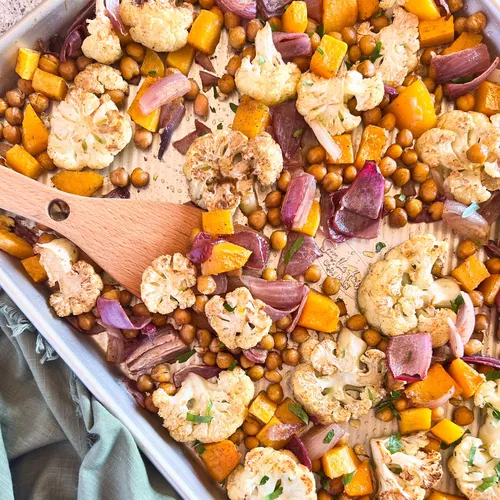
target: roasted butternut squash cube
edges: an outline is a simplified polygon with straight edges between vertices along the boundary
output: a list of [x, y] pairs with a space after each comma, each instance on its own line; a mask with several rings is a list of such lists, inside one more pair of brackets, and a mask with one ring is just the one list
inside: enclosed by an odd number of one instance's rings
[[256, 436], [256, 437], [262, 445], [266, 447], [270, 447], [276, 449], [281, 449], [287, 444], [288, 440], [275, 440], [271, 439], [268, 435], [268, 430], [273, 426], [281, 425], [281, 422], [274, 415], [269, 422], [265, 425], [264, 425]]
[[464, 31], [450, 46], [444, 49], [441, 53], [441, 55], [446, 55], [452, 53], [458, 52], [464, 50], [475, 47], [480, 44], [482, 40], [482, 36], [478, 34], [469, 33]]
[[358, 15], [359, 21], [365, 21], [372, 17], [375, 14], [379, 12], [380, 8], [380, 4], [379, 0], [358, 0]]
[[25, 109], [22, 124], [22, 140], [23, 146], [30, 154], [34, 156], [46, 151], [48, 143], [49, 134], [43, 122], [38, 116], [30, 104], [28, 104]]
[[382, 152], [386, 145], [388, 138], [386, 130], [384, 128], [373, 125], [369, 125], [364, 128], [358, 152], [356, 158], [355, 163], [356, 169], [361, 169], [367, 160], [372, 160], [378, 163], [382, 156]]
[[155, 83], [160, 80], [160, 77], [150, 77], [150, 76], [145, 79], [135, 97], [128, 111], [129, 115], [136, 124], [152, 132], [156, 132], [158, 128], [161, 108], [156, 109], [147, 115], [143, 114], [139, 106], [139, 101], [146, 91]]
[[491, 276], [486, 267], [478, 258], [474, 253], [458, 266], [451, 271], [451, 275], [455, 278], [466, 292], [471, 292], [480, 285], [482, 281]]
[[186, 76], [188, 75], [195, 56], [195, 48], [187, 43], [185, 46], [180, 49], [176, 51], [170, 52], [167, 56], [166, 60], [167, 66], [173, 68], [177, 69]]
[[229, 440], [225, 440], [217, 443], [203, 444], [204, 450], [200, 457], [211, 477], [219, 483], [225, 480], [236, 467], [241, 459], [242, 455], [238, 450], [233, 442]]
[[1, 227], [0, 228], [0, 249], [10, 255], [15, 257], [19, 259], [25, 259], [33, 256], [33, 249], [31, 245], [26, 241], [20, 237], [16, 235]]
[[330, 78], [337, 75], [337, 73], [347, 52], [348, 48], [346, 43], [333, 37], [328, 35], [324, 35], [321, 40], [320, 44], [315, 51], [311, 59], [310, 68], [315, 74], [324, 78]]
[[358, 465], [355, 473], [350, 482], [345, 485], [344, 489], [344, 493], [352, 497], [356, 497], [364, 495], [371, 495], [374, 491], [373, 483], [370, 470], [369, 461], [365, 460]]
[[357, 470], [358, 466], [360, 465], [360, 461], [352, 448], [346, 444], [342, 446], [336, 446], [324, 454], [321, 459], [323, 470], [326, 476], [332, 479], [334, 479], [353, 472]]
[[[277, 408], [274, 416], [282, 423], [287, 424], [297, 424], [301, 423], [306, 425], [301, 418], [297, 417], [297, 409], [300, 409], [300, 406], [290, 398], [287, 397], [279, 404]], [[291, 410], [295, 410], [295, 413]]]
[[424, 84], [421, 80], [417, 80], [408, 86], [392, 103], [387, 106], [386, 111], [394, 114], [396, 118], [396, 124], [398, 129], [409, 129], [412, 133], [414, 137], [418, 137], [427, 130], [436, 126], [437, 120], [433, 100]]
[[[453, 42], [454, 38], [454, 19], [452, 15], [447, 17], [440, 17], [439, 19], [422, 21], [418, 25], [420, 44], [421, 48], [425, 48]], [[419, 2], [423, 0], [415, 0], [415, 2]]]
[[228, 235], [234, 233], [234, 229], [232, 215], [229, 210], [219, 210], [215, 211], [202, 213], [202, 221], [203, 231], [213, 236], [220, 235]]
[[59, 76], [49, 73], [37, 68], [34, 73], [32, 81], [32, 86], [34, 90], [41, 93], [54, 100], [61, 101], [64, 99], [68, 90], [68, 87], [64, 79]]
[[340, 32], [345, 27], [350, 27], [356, 24], [358, 15], [358, 5], [357, 0], [323, 0], [323, 19], [324, 31], [328, 33], [332, 31]]
[[308, 21], [307, 10], [307, 6], [306, 2], [294, 0], [286, 9], [282, 17], [282, 28], [284, 32], [291, 33], [302, 33], [306, 30]]
[[344, 134], [340, 135], [331, 137], [341, 151], [341, 156], [335, 159], [334, 159], [327, 153], [326, 158], [326, 162], [329, 164], [341, 165], [352, 164], [354, 163], [354, 152], [352, 140], [352, 134]]
[[431, 427], [431, 409], [427, 408], [411, 408], [400, 412], [399, 411], [400, 416], [399, 427], [401, 434], [405, 435], [420, 431], [428, 431]]
[[488, 116], [500, 113], [500, 85], [486, 81], [482, 81], [479, 86], [476, 93], [475, 111], [486, 114]]
[[448, 419], [444, 417], [444, 419], [440, 421], [431, 428], [431, 432], [439, 439], [446, 444], [450, 444], [456, 441], [462, 437], [464, 433], [464, 429]]
[[35, 72], [38, 67], [38, 65], [41, 55], [41, 53], [37, 51], [25, 48], [20, 48], [18, 54], [15, 71], [23, 79], [28, 80], [32, 80]]
[[492, 274], [487, 278], [483, 281], [479, 287], [479, 291], [483, 294], [484, 299], [484, 303], [489, 306], [493, 306], [495, 303], [495, 299], [497, 295], [500, 291], [500, 274]]
[[90, 197], [98, 190], [102, 188], [104, 179], [102, 175], [92, 171], [85, 171], [81, 172], [73, 171], [61, 171], [51, 178], [51, 179], [57, 189], [69, 193], [81, 196]]
[[473, 396], [479, 387], [484, 381], [485, 377], [461, 359], [456, 358], [450, 365], [448, 371], [451, 376], [462, 389], [464, 399], [467, 399]]
[[464, 497], [461, 497], [454, 495], [437, 491], [433, 491], [427, 500], [464, 500]]
[[203, 276], [220, 274], [242, 268], [246, 263], [252, 252], [242, 247], [229, 242], [223, 242], [215, 245], [212, 249], [211, 256], [206, 261], [201, 264], [201, 271]]
[[320, 203], [315, 200], [312, 205], [310, 210], [308, 216], [306, 223], [300, 228], [295, 230], [298, 232], [314, 237], [318, 229], [320, 222], [321, 212]]
[[265, 391], [261, 391], [258, 395], [254, 400], [249, 408], [249, 413], [261, 421], [266, 424], [270, 421], [274, 414], [277, 408], [277, 404], [269, 399]]
[[441, 16], [438, 8], [434, 0], [408, 0], [404, 5], [405, 10], [412, 13], [418, 17], [420, 21], [429, 21], [439, 19]]
[[15, 171], [33, 179], [37, 179], [44, 170], [38, 161], [20, 145], [15, 145], [6, 152], [6, 164]]
[[21, 263], [30, 277], [34, 283], [39, 283], [45, 281], [48, 277], [46, 272], [44, 268], [40, 263], [40, 255], [35, 255], [30, 257], [29, 257], [22, 260]]
[[336, 303], [329, 297], [313, 290], [309, 290], [304, 307], [298, 322], [299, 326], [327, 333], [331, 333], [337, 330], [340, 312]]
[[253, 99], [247, 95], [243, 95], [241, 99], [238, 107], [234, 116], [232, 127], [233, 131], [240, 131], [250, 139], [255, 137], [267, 128], [271, 121], [270, 114], [270, 108], [259, 101]]
[[219, 41], [222, 28], [223, 22], [216, 14], [210, 11], [202, 9], [193, 23], [188, 36], [188, 43], [198, 50], [208, 55], [212, 55], [215, 51], [217, 45]]
[[154, 51], [148, 48], [144, 59], [140, 69], [141, 75], [146, 76], [152, 76], [165, 77], [165, 69], [164, 64], [162, 60], [158, 54]]

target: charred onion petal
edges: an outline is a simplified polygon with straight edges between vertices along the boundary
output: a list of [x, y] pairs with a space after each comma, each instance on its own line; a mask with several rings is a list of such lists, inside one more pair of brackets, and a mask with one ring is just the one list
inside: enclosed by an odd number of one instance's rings
[[487, 220], [477, 212], [472, 213], [469, 217], [462, 217], [463, 212], [467, 209], [467, 206], [461, 203], [447, 199], [444, 203], [444, 208], [442, 218], [445, 223], [446, 224], [457, 233], [465, 237], [482, 242], [487, 241], [490, 230], [490, 226]]
[[309, 292], [309, 288], [305, 286], [303, 297], [295, 314], [292, 322], [288, 328], [286, 330], [287, 333], [291, 333], [295, 328], [296, 327], [306, 303], [308, 294]]
[[255, 347], [247, 350], [243, 350], [243, 353], [247, 359], [257, 364], [264, 364], [266, 360], [268, 352], [267, 350]]
[[500, 359], [495, 358], [488, 356], [464, 356], [462, 359], [464, 362], [481, 365], [487, 366], [499, 369], [500, 367]]
[[215, 69], [214, 66], [208, 56], [202, 52], [198, 51], [194, 57], [196, 64], [198, 64], [204, 69], [210, 72], [211, 73], [215, 73]]
[[160, 146], [157, 159], [162, 160], [164, 154], [169, 145], [174, 132], [181, 122], [184, 116], [186, 110], [183, 104], [177, 101], [173, 101], [163, 105], [160, 116], [160, 127], [165, 127], [161, 134]]
[[146, 115], [159, 108], [168, 102], [184, 95], [191, 89], [191, 85], [188, 79], [180, 73], [178, 72], [165, 76], [149, 87], [139, 100], [139, 106], [142, 113]]
[[289, 3], [289, 0], [257, 0], [257, 12], [259, 16], [266, 20], [276, 16], [279, 17], [283, 14], [285, 10], [285, 6]]
[[232, 243], [240, 246], [252, 252], [244, 267], [246, 269], [260, 271], [264, 269], [269, 258], [270, 252], [270, 242], [268, 237], [263, 234], [245, 226], [236, 225], [234, 234], [226, 236], [223, 238]]
[[[278, 266], [278, 277], [281, 277], [286, 274], [289, 274], [294, 277], [304, 274], [305, 272], [316, 259], [321, 256], [321, 252], [314, 239], [315, 238], [291, 231], [288, 234], [287, 243], [280, 256], [280, 260]], [[298, 238], [303, 238], [302, 243], [300, 246], [287, 263], [285, 263], [285, 258], [289, 253], [290, 248]]]
[[180, 387], [184, 381], [190, 373], [194, 373], [206, 379], [218, 376], [222, 370], [218, 366], [198, 365], [190, 365], [174, 373], [173, 377], [173, 381], [176, 387]]
[[64, 41], [61, 48], [60, 55], [60, 61], [65, 62], [68, 57], [74, 57], [80, 50], [84, 39], [86, 35], [85, 27], [81, 25], [74, 28], [73, 31], [69, 32]]
[[426, 333], [411, 334], [402, 335], [390, 338], [386, 353], [388, 366], [393, 376], [397, 380], [401, 380], [411, 382], [425, 379], [431, 362], [432, 354], [432, 341], [430, 335]]
[[257, 4], [256, 0], [217, 0], [216, 2], [218, 7], [225, 12], [230, 12], [235, 14], [244, 19], [253, 19], [256, 17], [257, 9]]
[[196, 264], [200, 264], [206, 261], [210, 257], [212, 250], [213, 246], [217, 243], [221, 241], [214, 238], [210, 235], [203, 232], [199, 232], [193, 240], [192, 247], [190, 251], [186, 256], [192, 263]]
[[261, 300], [270, 306], [279, 309], [286, 309], [298, 307], [302, 300], [305, 287], [303, 283], [285, 280], [269, 281], [259, 278], [248, 276], [242, 276], [241, 280], [250, 291], [253, 297]]
[[285, 61], [289, 61], [297, 57], [309, 57], [312, 53], [312, 46], [310, 37], [305, 33], [295, 33], [273, 32], [273, 41], [276, 48], [280, 53], [282, 57]]
[[451, 99], [455, 99], [472, 91], [476, 89], [479, 85], [479, 84], [488, 79], [489, 75], [496, 69], [500, 60], [498, 56], [489, 67], [488, 69], [471, 81], [466, 83], [458, 84], [451, 83], [444, 86], [444, 91]]
[[219, 77], [213, 74], [209, 73], [205, 71], [200, 71], [199, 73], [203, 88], [206, 89], [218, 84], [219, 78]]
[[117, 187], [102, 197], [105, 198], [110, 198], [129, 199], [130, 197], [130, 192], [128, 188], [126, 187]]
[[389, 85], [385, 84], [384, 85], [384, 93], [388, 95], [391, 101], [395, 98], [398, 97], [399, 93], [398, 93], [397, 89]]
[[464, 345], [469, 341], [474, 331], [475, 323], [475, 315], [474, 306], [470, 297], [468, 293], [460, 292], [464, 302], [459, 308], [457, 312], [456, 324], [456, 328]]
[[299, 229], [304, 225], [306, 221], [313, 203], [316, 190], [316, 180], [312, 175], [305, 173], [292, 178], [286, 193], [281, 210], [281, 218], [285, 226], [290, 229]]
[[106, 326], [120, 329], [135, 330], [139, 330], [143, 328], [152, 321], [150, 317], [128, 317], [125, 311], [117, 299], [110, 299], [100, 296], [97, 301], [97, 309], [99, 313], [101, 321]]
[[174, 142], [173, 145], [177, 150], [180, 153], [184, 155], [186, 154], [189, 148], [196, 138], [200, 137], [205, 134], [211, 133], [211, 129], [199, 120], [195, 118], [195, 130], [186, 136], [179, 140]]
[[301, 438], [294, 434], [291, 438], [286, 447], [289, 450], [298, 458], [299, 462], [305, 466], [310, 470], [312, 470], [312, 461], [309, 456], [308, 451]]
[[342, 208], [336, 212], [334, 217], [331, 221], [334, 231], [348, 237], [352, 237], [364, 239], [372, 239], [377, 237], [381, 223], [381, 218], [375, 220], [356, 214], [346, 209]]
[[[316, 425], [310, 428], [306, 433], [301, 436], [303, 443], [307, 450], [309, 458], [312, 460], [318, 460], [327, 452], [336, 445], [339, 440], [344, 436], [345, 432], [338, 424], [331, 424], [329, 425]], [[309, 419], [313, 420], [312, 415]]]

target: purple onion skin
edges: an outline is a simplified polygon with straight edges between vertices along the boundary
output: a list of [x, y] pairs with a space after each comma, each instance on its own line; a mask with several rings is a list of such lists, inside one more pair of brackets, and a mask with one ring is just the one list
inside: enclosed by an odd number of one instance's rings
[[310, 470], [312, 470], [312, 462], [308, 454], [307, 448], [303, 445], [305, 444], [300, 439], [295, 433], [290, 440], [287, 445], [287, 449], [291, 451], [297, 457], [300, 462]]
[[489, 76], [497, 67], [500, 61], [500, 57], [497, 57], [490, 66], [490, 67], [474, 79], [472, 81], [460, 84], [449, 83], [444, 86], [444, 91], [451, 99], [455, 99], [472, 91], [476, 89], [483, 81], [487, 80]]
[[107, 198], [130, 199], [130, 192], [128, 188], [124, 187], [117, 187], [105, 195], [104, 194], [103, 198]]

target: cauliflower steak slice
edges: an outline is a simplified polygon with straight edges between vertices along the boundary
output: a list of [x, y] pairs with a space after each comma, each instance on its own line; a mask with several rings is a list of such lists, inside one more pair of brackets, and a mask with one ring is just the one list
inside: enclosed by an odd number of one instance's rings
[[153, 403], [159, 410], [159, 414], [164, 420], [163, 425], [169, 432], [172, 438], [179, 442], [185, 442], [197, 440], [203, 443], [217, 442], [228, 438], [242, 424], [248, 413], [247, 407], [254, 395], [254, 387], [252, 381], [241, 368], [237, 367], [232, 371], [224, 371], [219, 374], [217, 381], [213, 383], [194, 373], [189, 374], [178, 391], [174, 396], [170, 396], [162, 389], [157, 389], [153, 394]]

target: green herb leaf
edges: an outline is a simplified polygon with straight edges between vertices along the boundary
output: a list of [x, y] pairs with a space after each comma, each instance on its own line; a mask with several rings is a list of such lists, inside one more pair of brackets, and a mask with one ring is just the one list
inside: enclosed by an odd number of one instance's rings
[[213, 91], [215, 100], [216, 99], [218, 99], [219, 95], [217, 91], [216, 85], [213, 85]]
[[475, 456], [477, 451], [477, 447], [475, 446], [471, 446], [468, 462], [468, 467], [471, 467], [473, 464]]
[[233, 360], [233, 361], [227, 369], [232, 372], [237, 365], [237, 360]]
[[323, 37], [325, 33], [324, 26], [323, 24], [319, 24], [317, 27], [317, 33], [321, 36], [319, 37]]
[[374, 396], [372, 392], [369, 388], [367, 388], [368, 392], [369, 398], [371, 401], [374, 401]]
[[500, 370], [491, 369], [491, 370], [487, 372], [485, 376], [487, 381], [491, 381], [496, 380], [500, 378]]
[[188, 412], [186, 416], [186, 420], [191, 422], [202, 423], [208, 423], [212, 421], [213, 417], [208, 415], [197, 415]]
[[260, 65], [264, 64], [265, 63], [265, 59], [261, 56], [259, 56], [258, 63]]
[[352, 67], [353, 65], [354, 64], [348, 61], [345, 61], [345, 63], [347, 70], [350, 70]]
[[402, 467], [395, 465], [396, 466], [391, 466], [390, 469], [393, 473], [400, 475], [403, 471]]
[[191, 358], [194, 355], [196, 351], [194, 349], [184, 353], [183, 353], [177, 356], [175, 359], [180, 362], [184, 362]]
[[406, 195], [405, 195], [401, 193], [402, 194], [398, 195], [398, 200], [402, 202], [405, 202], [406, 200]]
[[313, 84], [312, 82], [305, 82], [304, 80], [303, 84], [310, 87], [314, 85]]
[[316, 49], [319, 54], [324, 55], [324, 50], [319, 47]]
[[[279, 31], [278, 26], [273, 22], [271, 22], [269, 23], [271, 28], [272, 32], [276, 32]], [[264, 23], [266, 22], [262, 21], [263, 24], [266, 24]]]
[[309, 417], [307, 414], [300, 405], [296, 404], [288, 404], [288, 409], [307, 425], [308, 425], [309, 421]]
[[157, 76], [157, 72], [153, 70], [151, 71], [149, 71], [148, 74], [150, 76]]
[[320, 471], [319, 473], [321, 480], [320, 482], [323, 489], [327, 489], [329, 486], [329, 482], [328, 478], [323, 471]]
[[210, 111], [213, 113], [217, 112], [216, 111], [215, 107], [210, 106]]
[[470, 434], [470, 430], [468, 429], [467, 429], [462, 436], [455, 441], [449, 444], [445, 444], [444, 442], [441, 442], [440, 448], [443, 450], [445, 450], [451, 447], [454, 447], [460, 443], [467, 434]]
[[375, 48], [371, 55], [369, 56], [369, 60], [373, 63], [381, 56], [380, 52], [382, 47], [382, 42], [378, 41]]
[[224, 129], [223, 128], [223, 124], [221, 123], [220, 123], [217, 125], [217, 129], [220, 130]]
[[236, 104], [232, 103], [229, 104], [231, 110], [232, 110], [235, 114], [238, 108], [238, 106]]
[[401, 436], [399, 432], [395, 435], [391, 435], [386, 446], [387, 450], [392, 454], [393, 454], [402, 450]]
[[236, 306], [233, 307], [229, 305], [230, 304], [225, 301], [223, 305], [224, 308], [229, 312], [233, 312], [235, 310]]
[[288, 250], [284, 257], [284, 264], [288, 264], [295, 254], [302, 246], [304, 242], [304, 236], [301, 235], [295, 240]]
[[352, 472], [343, 476], [342, 479], [342, 484], [345, 486], [349, 484], [352, 480], [355, 474], [356, 474], [356, 470]]
[[458, 295], [455, 300], [450, 301], [451, 309], [456, 313], [461, 305], [464, 304], [464, 300], [462, 296], [463, 295]]
[[382, 249], [386, 247], [386, 244], [382, 242], [378, 242], [375, 247], [376, 253], [380, 253], [382, 250]]
[[293, 137], [297, 138], [301, 135], [302, 135], [304, 131], [303, 129], [298, 129], [300, 130], [296, 130], [293, 134]]
[[198, 455], [202, 455], [206, 450], [204, 446], [200, 441], [196, 440], [194, 443], [194, 448]]
[[493, 477], [488, 477], [484, 479], [482, 483], [476, 488], [478, 491], [483, 492], [493, 486], [497, 483], [499, 479], [498, 476], [491, 476]]
[[409, 351], [407, 356], [407, 360], [409, 363], [412, 359], [413, 354], [412, 351]]
[[372, 16], [373, 18], [377, 18], [382, 16], [384, 12], [381, 8], [379, 11], [379, 12]]
[[397, 420], [400, 420], [401, 418], [398, 411], [394, 405], [394, 401], [396, 401], [401, 395], [401, 393], [395, 390], [392, 390], [388, 398], [380, 403], [374, 410], [379, 411], [389, 408], [389, 409]]
[[345, 348], [343, 346], [341, 350], [342, 356], [341, 355], [342, 359], [345, 358], [346, 352]]
[[491, 403], [487, 402], [486, 403], [486, 407], [490, 409], [492, 412], [492, 416], [494, 417], [495, 421], [499, 421], [500, 419], [500, 410], [496, 409]]
[[260, 482], [258, 483], [261, 485], [263, 485], [267, 483], [269, 479], [269, 477], [267, 476], [263, 476]]
[[324, 445], [325, 444], [329, 444], [332, 440], [334, 436], [335, 433], [334, 429], [331, 429], [327, 434], [323, 440]]
[[263, 497], [263, 500], [273, 500], [279, 497], [283, 492], [283, 488], [281, 485], [281, 480], [278, 480], [275, 486], [275, 488], [273, 492]]
[[208, 403], [206, 414], [207, 416], [211, 416], [211, 412], [213, 405], [213, 404], [212, 400], [209, 400], [209, 405]]
[[471, 216], [480, 208], [478, 204], [476, 202], [472, 202], [463, 212], [462, 214], [462, 218], [467, 218]]
[[456, 78], [450, 81], [453, 83], [457, 84], [461, 84], [469, 82], [473, 80], [473, 77], [459, 77], [461, 78]]

